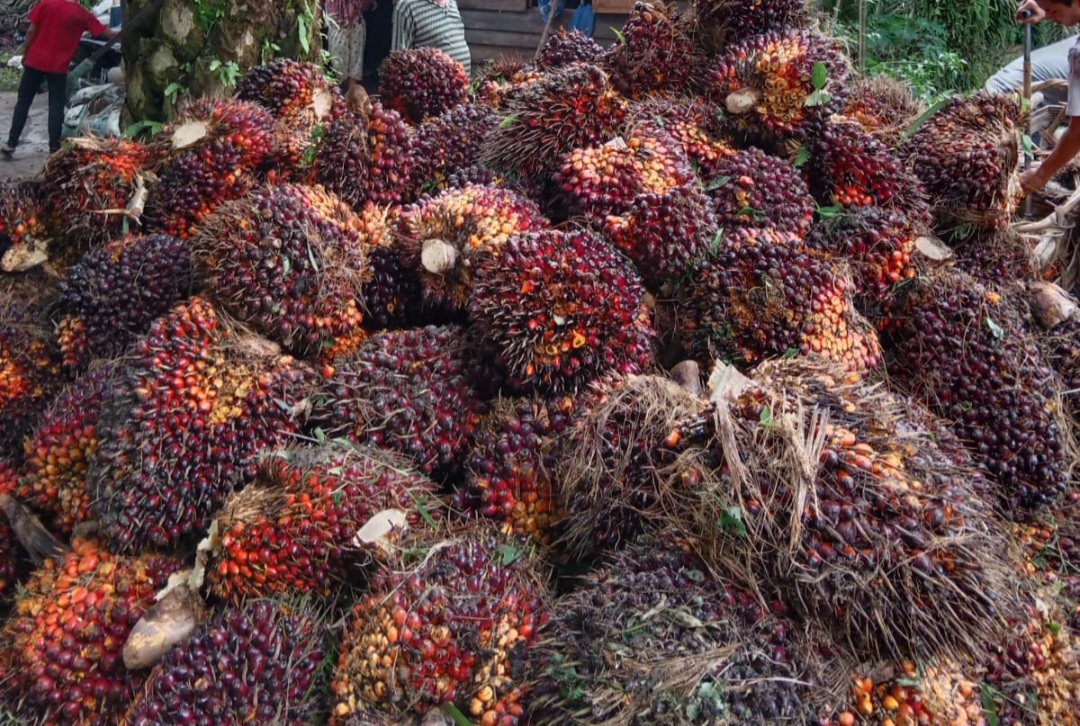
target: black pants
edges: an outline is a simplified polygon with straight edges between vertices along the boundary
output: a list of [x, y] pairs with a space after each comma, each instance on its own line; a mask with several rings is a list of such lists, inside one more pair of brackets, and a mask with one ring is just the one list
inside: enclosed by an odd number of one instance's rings
[[48, 125], [50, 153], [60, 149], [64, 111], [66, 103], [67, 73], [47, 73], [24, 66], [8, 139], [8, 146], [15, 148], [25, 126], [31, 105], [43, 81], [47, 81], [49, 100]]

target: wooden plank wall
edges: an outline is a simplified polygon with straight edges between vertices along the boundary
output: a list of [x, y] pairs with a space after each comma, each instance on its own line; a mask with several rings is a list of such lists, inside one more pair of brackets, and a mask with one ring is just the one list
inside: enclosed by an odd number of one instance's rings
[[[532, 58], [540, 41], [544, 26], [538, 8], [530, 8], [524, 12], [500, 12], [488, 10], [464, 9], [460, 10], [465, 27], [466, 39], [471, 49], [473, 70], [479, 69], [483, 62], [494, 57], [519, 57], [527, 60]], [[605, 48], [615, 41], [615, 35], [611, 28], [620, 29], [628, 16], [620, 14], [596, 14], [593, 39]], [[568, 26], [574, 11], [568, 9], [552, 23], [553, 28]]]

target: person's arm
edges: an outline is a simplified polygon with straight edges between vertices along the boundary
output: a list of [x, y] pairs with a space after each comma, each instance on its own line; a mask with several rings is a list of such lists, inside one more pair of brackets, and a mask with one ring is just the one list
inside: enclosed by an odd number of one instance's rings
[[107, 27], [100, 22], [92, 13], [86, 10], [86, 30], [93, 38], [103, 37], [107, 39], [111, 39], [117, 35], [118, 31]]
[[1033, 0], [1023, 0], [1018, 7], [1016, 13], [1016, 22], [1023, 24], [1034, 24], [1039, 22], [1045, 18], [1045, 11]]
[[1041, 189], [1060, 171], [1063, 166], [1080, 153], [1080, 116], [1075, 116], [1070, 119], [1069, 125], [1058, 141], [1053, 150], [1041, 164], [1023, 173], [1020, 180], [1021, 188], [1025, 194], [1030, 194]]
[[391, 51], [407, 49], [411, 48], [413, 39], [413, 27], [412, 18], [407, 6], [403, 0], [398, 0], [392, 20], [393, 29]]
[[22, 55], [25, 56], [29, 51], [37, 32], [38, 26], [32, 22], [25, 37], [22, 47]]

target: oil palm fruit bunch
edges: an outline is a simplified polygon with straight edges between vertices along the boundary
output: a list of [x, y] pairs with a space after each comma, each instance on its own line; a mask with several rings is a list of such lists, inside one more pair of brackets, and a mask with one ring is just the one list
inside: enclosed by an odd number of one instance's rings
[[389, 511], [402, 516], [391, 520], [398, 531], [403, 527], [415, 528], [442, 516], [435, 486], [429, 478], [409, 470], [404, 460], [374, 448], [332, 445], [316, 447], [295, 447], [264, 455], [255, 481], [231, 497], [216, 520], [217, 534], [213, 541], [214, 555], [206, 576], [211, 593], [236, 602], [245, 597], [311, 593], [329, 599], [356, 575], [359, 566], [378, 555], [379, 539], [366, 542], [354, 537], [373, 521]]
[[556, 32], [550, 35], [541, 50], [537, 63], [538, 68], [543, 71], [549, 71], [553, 69], [579, 62], [588, 63], [598, 62], [604, 50], [589, 36], [577, 30], [568, 30], [560, 27]]
[[888, 368], [891, 380], [942, 417], [953, 422], [958, 437], [967, 442], [973, 456], [1000, 484], [999, 494], [1011, 499], [1018, 497], [1028, 504], [1050, 503], [1061, 492], [1065, 481], [1061, 433], [1052, 409], [1054, 387], [1052, 370], [1024, 334], [1023, 314], [1013, 309], [1007, 298], [962, 273], [951, 271], [933, 277], [913, 279], [889, 304], [889, 331], [882, 337], [889, 354]]
[[961, 231], [966, 228], [1000, 228], [1006, 226], [1017, 205], [1019, 184], [1020, 135], [1025, 115], [1012, 96], [981, 91], [970, 96], [953, 98], [901, 145], [897, 153], [905, 160], [910, 172], [919, 178], [933, 204], [933, 213], [938, 227], [944, 231]]
[[268, 110], [252, 102], [230, 101], [200, 101], [188, 106], [162, 135], [153, 153], [160, 159], [159, 180], [151, 189], [146, 205], [146, 227], [187, 240], [198, 225], [223, 202], [243, 197], [258, 180], [261, 170], [273, 156], [274, 118]]
[[769, 155], [757, 148], [748, 147], [717, 159], [699, 167], [704, 185], [714, 204], [719, 223], [727, 229], [738, 227], [771, 227], [801, 236], [807, 232], [813, 219], [815, 204], [807, 186], [796, 168], [786, 161]]
[[270, 110], [276, 119], [298, 126], [309, 128], [339, 112], [343, 100], [336, 88], [330, 85], [322, 68], [316, 64], [287, 59], [281, 59], [252, 69], [238, 82], [234, 96], [236, 100], [256, 103]]
[[[735, 492], [728, 476], [703, 485], [717, 509], [706, 505], [696, 530], [713, 532], [708, 557], [747, 557], [757, 583], [768, 583], [806, 619], [845, 635], [851, 654], [857, 658], [880, 652], [928, 659], [957, 652], [976, 657], [985, 642], [1001, 637], [1005, 622], [1016, 606], [1005, 542], [993, 533], [1002, 526], [982, 498], [989, 486], [970, 459], [937, 445], [934, 431], [922, 425], [923, 413], [909, 414], [910, 404], [827, 362], [797, 359], [767, 362], [754, 371], [755, 381], [736, 396], [732, 414], [740, 458], [737, 462], [728, 458], [729, 445], [712, 445], [716, 467], [739, 467]], [[726, 519], [718, 516], [727, 507], [735, 507]]]
[[370, 279], [363, 283], [358, 299], [364, 318], [365, 327], [371, 331], [379, 331], [411, 327], [420, 323], [421, 319], [430, 319], [429, 311], [423, 310], [420, 278], [417, 270], [404, 264], [394, 232], [398, 225], [402, 207], [380, 207], [369, 203], [358, 213], [369, 245], [369, 257]]
[[210, 620], [196, 627], [190, 638], [171, 648], [149, 676], [120, 722], [124, 726], [149, 726], [167, 721], [179, 725], [241, 723], [309, 724], [321, 711], [317, 696], [322, 687], [328, 630], [319, 617], [302, 604], [278, 603], [267, 600], [254, 600], [242, 605], [225, 607]]
[[1014, 230], [1008, 227], [1000, 229], [982, 229], [973, 231], [969, 237], [952, 240], [953, 258], [957, 267], [984, 284], [994, 286], [1009, 281], [1031, 279], [1035, 272], [1036, 262], [1033, 248], [1028, 241]]
[[493, 109], [501, 113], [505, 111], [504, 103], [510, 95], [519, 91], [524, 86], [540, 80], [544, 75], [541, 70], [531, 65], [524, 64], [518, 57], [502, 57], [488, 60], [476, 74], [470, 92], [471, 99], [476, 103]]
[[851, 296], [855, 287], [847, 273], [837, 264], [807, 251], [799, 237], [767, 228], [741, 228], [725, 235], [710, 256], [700, 261], [678, 296], [678, 327], [685, 349], [703, 366], [714, 360], [727, 360], [740, 367], [750, 367], [767, 358], [796, 355], [811, 355], [836, 361], [851, 370], [869, 370], [881, 362], [881, 350], [874, 328], [854, 309]]
[[425, 474], [445, 473], [458, 467], [485, 408], [474, 389], [477, 373], [469, 340], [459, 326], [429, 327], [372, 334], [356, 352], [337, 361], [326, 385], [326, 430], [338, 432], [356, 443], [368, 443], [403, 455]]
[[669, 5], [661, 1], [655, 2], [636, 2], [619, 36], [618, 42], [600, 58], [617, 90], [628, 98], [636, 98], [654, 93], [682, 94], [688, 91], [690, 82], [696, 75], [695, 70], [700, 61], [694, 54], [694, 48], [687, 28], [674, 4]]
[[148, 150], [143, 144], [126, 138], [110, 139], [79, 138], [66, 143], [62, 149], [49, 157], [42, 171], [42, 177], [49, 192], [54, 213], [63, 223], [62, 237], [76, 255], [88, 248], [105, 242], [124, 233], [132, 219], [126, 213], [131, 204], [132, 216], [137, 220], [145, 197], [148, 180], [143, 177], [149, 158]]
[[704, 472], [691, 459], [678, 460], [678, 454], [686, 447], [689, 434], [674, 442], [670, 435], [684, 423], [702, 415], [705, 404], [674, 381], [664, 377], [645, 375], [607, 380], [595, 386], [594, 397], [578, 409], [568, 430], [556, 441], [553, 456], [556, 500], [567, 504], [559, 523], [558, 544], [574, 557], [586, 557], [597, 552], [620, 548], [642, 533], [653, 533], [670, 529], [673, 514], [694, 494]]
[[[369, 592], [354, 605], [331, 688], [334, 704], [330, 724], [337, 726], [369, 710], [403, 716], [452, 704], [479, 724], [521, 724], [527, 685], [522, 676], [525, 659], [546, 617], [544, 609], [545, 589], [535, 565], [520, 541], [502, 536], [484, 527], [451, 534], [441, 543], [437, 532], [406, 539], [408, 546], [394, 561], [380, 566], [370, 581]], [[407, 553], [419, 549], [428, 553], [419, 559]]]
[[874, 75], [854, 79], [849, 86], [849, 96], [842, 110], [843, 115], [853, 119], [862, 125], [866, 132], [883, 142], [887, 147], [894, 149], [901, 143], [904, 130], [926, 110], [924, 104], [916, 98], [908, 84], [884, 75]]
[[882, 143], [869, 134], [855, 121], [837, 116], [829, 120], [821, 133], [809, 143], [810, 161], [808, 172], [813, 193], [824, 205], [867, 206], [900, 210], [916, 222], [930, 224], [929, 209], [918, 177], [907, 172], [898, 158]]
[[450, 189], [433, 198], [427, 198], [402, 211], [397, 229], [397, 242], [406, 266], [419, 271], [423, 299], [427, 305], [453, 314], [466, 312], [473, 293], [475, 268], [486, 258], [496, 254], [512, 235], [548, 228], [548, 221], [534, 203], [507, 189], [484, 186], [468, 186], [461, 189]]
[[98, 423], [99, 448], [92, 459], [88, 476], [89, 491], [104, 533], [116, 551], [133, 551], [149, 545], [166, 548], [205, 528], [232, 489], [252, 479], [256, 468], [255, 456], [265, 449], [281, 445], [299, 430], [315, 374], [288, 356], [279, 356], [273, 343], [234, 331], [205, 298], [193, 297], [157, 320], [131, 350], [127, 366]]
[[720, 230], [720, 225], [708, 195], [694, 183], [669, 189], [666, 193], [646, 193], [637, 195], [623, 215], [607, 217], [603, 229], [605, 238], [632, 260], [643, 280], [653, 290], [658, 290], [666, 283], [683, 278], [696, 261], [707, 255]]
[[191, 240], [199, 274], [224, 310], [298, 355], [331, 354], [352, 351], [363, 338], [362, 317], [354, 297], [369, 274], [368, 247], [359, 219], [341, 199], [319, 188], [288, 184], [254, 189], [246, 198], [222, 205]]
[[534, 82], [522, 85], [510, 91], [501, 109], [505, 119], [489, 134], [481, 161], [494, 169], [538, 181], [543, 180], [558, 169], [565, 155], [575, 149], [592, 147], [605, 143], [615, 136], [626, 115], [628, 102], [617, 93], [605, 72], [595, 64], [576, 63], [552, 71]]
[[370, 114], [365, 118], [349, 114], [335, 120], [328, 125], [315, 158], [315, 181], [337, 195], [358, 212], [367, 202], [388, 205], [412, 202], [419, 188], [416, 178], [424, 158], [416, 152], [414, 137], [399, 113], [373, 101]]
[[807, 19], [803, 0], [693, 0], [690, 7], [690, 13], [693, 25], [693, 34], [704, 49], [711, 53], [723, 52], [733, 43], [752, 37], [769, 33], [785, 33], [802, 27]]
[[114, 724], [142, 682], [143, 675], [126, 669], [120, 656], [130, 630], [154, 600], [154, 596], [180, 566], [179, 561], [153, 554], [129, 558], [111, 555], [101, 542], [91, 539], [75, 538], [71, 550], [58, 557], [47, 559], [25, 584], [0, 635], [0, 698], [25, 723], [42, 722], [56, 724]]
[[[529, 657], [532, 670], [539, 675], [527, 708], [535, 723], [556, 724], [645, 723], [661, 725], [800, 722], [810, 710], [812, 684], [794, 635], [796, 629], [778, 600], [763, 606], [758, 596], [714, 576], [708, 566], [692, 551], [691, 543], [670, 533], [636, 540], [628, 548], [606, 555], [597, 568], [585, 575], [577, 588], [552, 604], [551, 615]], [[660, 611], [671, 617], [654, 617]]]
[[18, 484], [14, 491], [17, 498], [38, 512], [47, 513], [52, 531], [70, 534], [75, 526], [92, 518], [86, 480], [89, 462], [99, 445], [97, 428], [103, 405], [110, 395], [112, 380], [116, 374], [114, 366], [106, 365], [84, 374], [58, 395], [38, 422], [33, 433], [24, 442], [25, 462]]
[[[14, 589], [22, 570], [22, 548], [13, 528], [6, 514], [0, 511], [0, 598], [6, 599], [7, 594]], [[15, 466], [9, 461], [0, 458], [0, 495], [9, 494], [14, 491], [18, 480], [18, 476]], [[0, 672], [4, 669], [0, 665]]]
[[463, 66], [444, 52], [435, 48], [426, 47], [392, 51], [379, 66], [379, 95], [385, 105], [398, 112], [411, 123], [417, 124], [429, 117], [434, 117], [468, 101], [469, 78]]
[[904, 660], [898, 666], [890, 664], [882, 667], [871, 675], [857, 673], [852, 676], [846, 708], [824, 724], [858, 723], [857, 718], [861, 718], [863, 723], [878, 726], [901, 723], [931, 724], [979, 723], [983, 720], [984, 708], [979, 692], [979, 685], [965, 676], [961, 662], [950, 658], [939, 658], [932, 662], [920, 662], [918, 668], [912, 660]]
[[541, 544], [550, 544], [554, 525], [559, 516], [559, 507], [554, 495], [551, 474], [551, 441], [568, 427], [575, 402], [572, 397], [565, 396], [547, 400], [531, 397], [505, 399], [497, 404], [480, 425], [467, 458], [465, 482], [457, 489], [454, 501], [456, 508], [500, 522], [504, 531], [532, 537]]
[[36, 276], [30, 277], [0, 277], [0, 458], [21, 459], [23, 438], [39, 415], [43, 406], [56, 392], [61, 382], [61, 356], [53, 335], [49, 311], [54, 298], [47, 278]]
[[482, 260], [476, 270], [473, 296], [470, 302], [470, 318], [481, 336], [492, 345], [512, 387], [556, 392], [572, 391], [607, 373], [641, 373], [652, 365], [654, 334], [641, 280], [631, 263], [610, 245], [586, 231], [549, 231], [512, 236], [496, 253]]
[[921, 229], [900, 211], [871, 207], [848, 208], [833, 216], [822, 216], [807, 237], [807, 246], [828, 256], [847, 262], [850, 267], [857, 297], [874, 303], [883, 301], [896, 284], [913, 277], [917, 271], [911, 257]]
[[58, 287], [58, 304], [64, 315], [61, 324], [72, 333], [61, 337], [60, 345], [66, 360], [77, 361], [92, 358], [111, 358], [121, 355], [136, 338], [146, 332], [153, 321], [189, 295], [192, 288], [192, 266], [190, 249], [181, 239], [165, 235], [146, 235], [120, 238], [87, 253], [78, 264], [68, 270]]
[[558, 189], [568, 216], [582, 216], [599, 227], [609, 215], [623, 215], [638, 195], [649, 192], [661, 195], [674, 188], [688, 184], [695, 179], [693, 172], [677, 141], [662, 133], [652, 133], [656, 130], [640, 124], [632, 130], [626, 139], [620, 136], [601, 146], [575, 149], [565, 157], [552, 179]]
[[806, 137], [813, 134], [843, 104], [848, 72], [845, 62], [834, 41], [806, 29], [784, 32], [771, 32], [745, 39], [728, 48], [714, 60], [706, 76], [705, 85], [709, 98], [727, 111], [728, 123], [733, 131], [772, 141]]
[[415, 145], [417, 161], [415, 186], [434, 192], [442, 191], [448, 186], [450, 176], [478, 163], [487, 136], [500, 120], [494, 109], [478, 104], [464, 103], [446, 111], [438, 116], [430, 118], [416, 128]]
[[716, 177], [712, 170], [715, 163], [736, 153], [736, 149], [724, 140], [720, 134], [719, 121], [722, 114], [719, 108], [702, 96], [676, 99], [662, 96], [643, 99], [635, 102], [631, 109], [630, 123], [641, 123], [657, 132], [668, 135], [680, 144], [688, 159], [701, 177]]
[[[47, 204], [46, 186], [39, 180], [0, 183], [0, 257], [3, 271], [8, 272], [18, 270], [12, 257], [19, 256], [19, 250], [30, 251], [46, 249], [51, 232], [47, 223], [50, 214]], [[47, 258], [39, 252], [40, 260], [33, 264], [39, 264]], [[15, 253], [7, 254], [14, 249]]]

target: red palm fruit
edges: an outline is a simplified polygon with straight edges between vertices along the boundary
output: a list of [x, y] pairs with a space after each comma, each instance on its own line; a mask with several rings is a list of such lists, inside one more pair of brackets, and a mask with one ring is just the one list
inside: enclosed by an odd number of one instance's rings
[[842, 111], [843, 115], [853, 119], [860, 123], [866, 132], [883, 142], [889, 148], [897, 148], [903, 139], [903, 131], [925, 111], [925, 105], [914, 96], [910, 84], [884, 75], [855, 78], [848, 88], [850, 94]]
[[468, 100], [469, 77], [462, 65], [441, 50], [428, 47], [392, 51], [379, 65], [379, 95], [384, 103], [414, 124], [439, 115]]
[[700, 176], [715, 178], [714, 165], [720, 160], [735, 154], [737, 150], [720, 135], [720, 120], [723, 116], [721, 110], [706, 98], [699, 96], [691, 98], [673, 98], [661, 96], [641, 100], [635, 103], [630, 112], [631, 124], [643, 124], [654, 133], [667, 134], [681, 145], [691, 164]]
[[1035, 273], [1036, 261], [1033, 246], [1027, 239], [1010, 228], [975, 231], [963, 240], [952, 240], [955, 265], [980, 282], [993, 286], [1013, 281], [1031, 279]]
[[802, 236], [809, 230], [815, 209], [815, 203], [804, 180], [793, 166], [782, 159], [771, 156], [756, 148], [749, 147], [701, 166], [702, 181], [715, 206], [719, 223], [727, 229], [738, 227], [773, 227], [780, 231]]
[[0, 268], [5, 272], [24, 271], [37, 266], [48, 260], [48, 247], [50, 239], [56, 231], [55, 214], [48, 202], [46, 185], [39, 181], [11, 182], [0, 184]]
[[490, 134], [481, 159], [483, 163], [499, 171], [516, 174], [535, 181], [543, 180], [559, 168], [565, 154], [575, 149], [595, 146], [605, 143], [615, 136], [626, 115], [628, 104], [613, 88], [606, 73], [596, 65], [580, 63], [557, 69], [532, 83], [522, 84], [510, 90], [501, 107], [505, 117]]
[[797, 355], [822, 357], [839, 362], [850, 370], [868, 370], [881, 362], [880, 346], [874, 328], [854, 310], [851, 300], [853, 285], [847, 274], [834, 263], [806, 251], [799, 237], [767, 229], [741, 228], [725, 236], [711, 256], [701, 262], [678, 297], [678, 325], [684, 346], [702, 365], [711, 365], [713, 360], [725, 360], [740, 366], [753, 366], [768, 358]]
[[669, 93], [681, 95], [690, 90], [690, 84], [696, 75], [695, 70], [701, 61], [695, 54], [689, 30], [675, 5], [661, 2], [636, 2], [615, 43], [600, 59], [618, 91], [628, 98], [637, 98], [655, 93]]
[[968, 97], [958, 97], [951, 100], [904, 142], [898, 151], [910, 172], [920, 179], [933, 205], [934, 220], [940, 230], [964, 235], [968, 228], [1001, 228], [1007, 226], [1018, 200], [1020, 142], [1019, 135], [1026, 116], [1014, 96], [981, 91]]
[[690, 15], [692, 23], [692, 33], [702, 46], [711, 53], [722, 53], [733, 43], [737, 43], [748, 38], [769, 33], [785, 33], [804, 27], [807, 18], [804, 0], [692, 0], [690, 7]]
[[207, 622], [198, 626], [187, 640], [173, 647], [152, 671], [120, 723], [124, 726], [140, 726], [166, 722], [180, 726], [213, 723], [303, 724], [313, 722], [322, 709], [317, 696], [323, 687], [322, 666], [328, 654], [327, 641], [328, 629], [318, 616], [298, 606], [258, 599], [238, 607], [226, 607]]
[[94, 509], [111, 544], [118, 551], [133, 551], [149, 545], [167, 548], [204, 528], [232, 490], [255, 476], [255, 456], [268, 447], [278, 446], [298, 432], [315, 373], [287, 356], [279, 356], [273, 343], [234, 332], [205, 298], [195, 297], [155, 321], [147, 335], [133, 346], [121, 381], [105, 407], [98, 426], [99, 447], [91, 462], [88, 483]]
[[276, 119], [290, 125], [310, 130], [318, 124], [343, 111], [343, 100], [337, 88], [329, 84], [321, 67], [316, 64], [287, 59], [282, 59], [251, 69], [237, 85], [235, 95], [236, 100], [255, 103], [267, 108]]
[[381, 711], [402, 716], [452, 704], [480, 724], [522, 724], [523, 702], [528, 690], [520, 668], [546, 617], [543, 609], [544, 591], [532, 561], [520, 543], [483, 529], [463, 532], [437, 545], [437, 537], [429, 534], [411, 547], [428, 546], [429, 555], [418, 561], [406, 555], [380, 567], [370, 580], [370, 591], [354, 606], [331, 688], [334, 703], [330, 724], [344, 724], [364, 710]]
[[[312, 593], [324, 598], [334, 597], [356, 574], [356, 568], [378, 555], [385, 535], [363, 539], [364, 526], [381, 517], [400, 528], [420, 526], [441, 516], [435, 484], [425, 476], [410, 471], [404, 461], [383, 451], [367, 447], [325, 447], [291, 448], [263, 457], [256, 481], [231, 497], [216, 520], [219, 532], [207, 578], [210, 590], [220, 597], [237, 601], [247, 597]], [[389, 510], [395, 517], [384, 517]]]
[[646, 193], [637, 196], [623, 215], [608, 217], [602, 230], [606, 239], [631, 259], [644, 281], [651, 289], [658, 290], [666, 283], [678, 280], [687, 274], [694, 263], [707, 255], [721, 228], [709, 197], [696, 185], [689, 184], [673, 188], [664, 194]]
[[[152, 321], [189, 295], [192, 283], [191, 251], [182, 240], [164, 235], [148, 235], [118, 239], [86, 254], [78, 264], [69, 269], [59, 285], [59, 307], [66, 315], [62, 323], [67, 341], [61, 340], [65, 355], [75, 358], [111, 358], [121, 355], [136, 337], [145, 333]], [[85, 346], [85, 353], [78, 351], [78, 346]]]
[[401, 207], [387, 208], [368, 203], [359, 214], [365, 235], [369, 241], [369, 265], [372, 275], [361, 287], [357, 300], [364, 317], [364, 326], [371, 331], [406, 328], [419, 324], [422, 319], [431, 317], [423, 307], [419, 275], [417, 270], [404, 264], [394, 233], [399, 223]]
[[475, 269], [484, 259], [493, 255], [514, 235], [546, 228], [549, 222], [534, 203], [509, 190], [496, 187], [468, 186], [462, 189], [452, 189], [408, 207], [402, 212], [397, 228], [397, 246], [401, 253], [405, 267], [419, 271], [423, 300], [426, 304], [451, 314], [466, 312], [473, 291]]
[[39, 512], [48, 513], [53, 530], [67, 534], [71, 533], [75, 525], [92, 519], [86, 481], [89, 462], [98, 447], [97, 425], [104, 402], [109, 396], [115, 371], [112, 366], [106, 366], [85, 374], [58, 395], [37, 425], [32, 435], [25, 440], [25, 465], [15, 492], [16, 497]]
[[355, 353], [337, 361], [326, 385], [327, 409], [325, 413], [328, 430], [340, 430], [345, 437], [359, 443], [368, 443], [406, 456], [425, 474], [446, 473], [457, 468], [485, 408], [474, 387], [477, 373], [471, 354], [470, 342], [461, 328], [456, 326], [430, 327], [373, 334]]
[[538, 69], [546, 71], [579, 62], [588, 63], [598, 62], [604, 49], [589, 36], [578, 30], [572, 30], [568, 31], [564, 28], [559, 28], [556, 32], [551, 34], [542, 48], [537, 63]]
[[150, 181], [144, 175], [150, 158], [146, 147], [141, 143], [127, 139], [98, 139], [80, 138], [68, 142], [61, 150], [50, 156], [42, 171], [42, 175], [54, 214], [63, 224], [63, 239], [75, 259], [86, 249], [124, 234], [132, 221], [124, 213], [130, 204], [137, 219]]
[[641, 280], [630, 262], [606, 242], [584, 231], [546, 231], [513, 236], [496, 254], [484, 259], [477, 269], [469, 316], [479, 333], [495, 350], [500, 364], [506, 369], [512, 386], [523, 390], [572, 391], [607, 373], [639, 373], [652, 366], [654, 334]]
[[354, 298], [368, 276], [368, 246], [360, 220], [341, 199], [317, 187], [283, 185], [253, 190], [246, 198], [223, 204], [191, 240], [198, 273], [223, 309], [253, 328], [298, 355], [337, 353], [353, 350], [363, 338], [362, 317]]
[[801, 138], [810, 135], [843, 104], [848, 71], [836, 42], [806, 30], [771, 32], [738, 41], [736, 45], [729, 47], [714, 61], [705, 81], [710, 100], [727, 110], [728, 124], [734, 131], [770, 140]]
[[1033, 504], [1053, 502], [1066, 483], [1062, 436], [1052, 409], [1055, 389], [1052, 370], [1024, 334], [1024, 312], [1015, 310], [1003, 296], [959, 271], [947, 271], [931, 277], [920, 277], [901, 287], [889, 302], [883, 340], [888, 351], [890, 380], [942, 417], [950, 421], [975, 458], [999, 483], [999, 495]]
[[154, 597], [181, 564], [178, 560], [158, 555], [145, 555], [133, 558], [113, 556], [96, 540], [76, 539], [71, 550], [58, 559], [47, 559], [31, 577], [16, 600], [13, 613], [4, 626], [0, 656], [0, 671], [7, 671], [0, 683], [3, 699], [14, 706], [20, 719], [57, 724], [101, 725], [115, 723], [145, 676], [128, 670], [122, 662], [122, 650], [130, 630], [154, 601]]
[[489, 107], [472, 103], [464, 103], [427, 120], [416, 128], [414, 145], [417, 161], [414, 186], [433, 193], [445, 190], [452, 175], [477, 164], [488, 135], [500, 121], [498, 115]]

